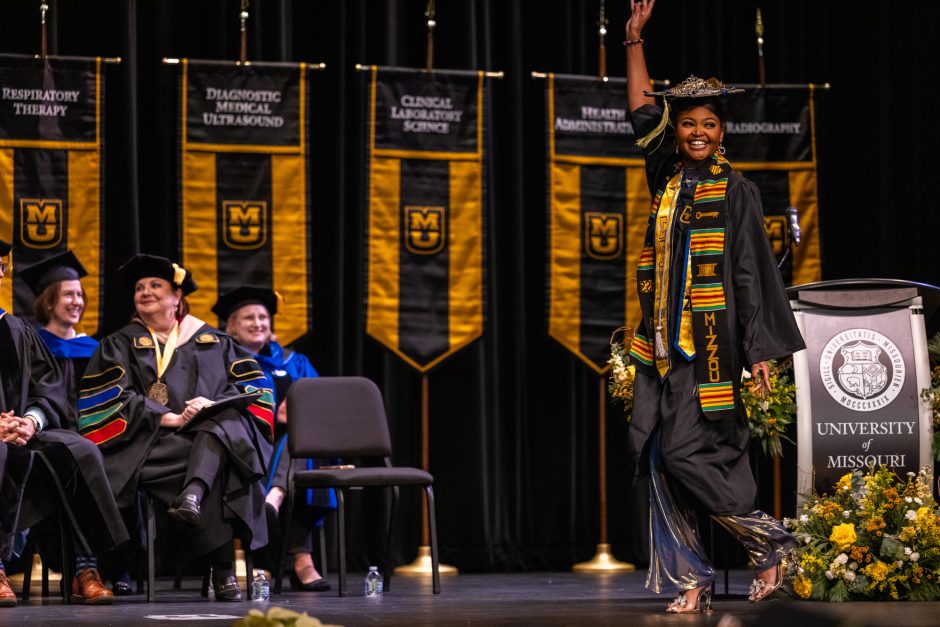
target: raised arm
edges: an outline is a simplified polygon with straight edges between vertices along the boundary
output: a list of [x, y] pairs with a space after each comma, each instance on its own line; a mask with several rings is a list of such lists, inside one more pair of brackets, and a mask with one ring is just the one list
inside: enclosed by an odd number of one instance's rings
[[642, 29], [651, 17], [655, 0], [630, 0], [631, 15], [626, 24], [625, 30], [626, 36], [626, 56], [628, 103], [631, 112], [647, 104], [656, 104], [654, 99], [644, 95], [644, 91], [650, 90], [650, 79], [646, 63], [642, 40]]

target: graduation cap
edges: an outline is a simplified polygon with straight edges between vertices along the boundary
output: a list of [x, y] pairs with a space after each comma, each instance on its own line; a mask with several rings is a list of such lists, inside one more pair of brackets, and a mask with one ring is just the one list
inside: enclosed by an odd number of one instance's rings
[[221, 319], [226, 319], [241, 307], [251, 304], [259, 304], [264, 305], [272, 318], [277, 312], [279, 296], [273, 289], [254, 286], [241, 286], [220, 295], [211, 310]]
[[0, 239], [0, 257], [5, 257], [11, 252], [12, 248], [12, 244]]
[[132, 289], [141, 278], [154, 277], [163, 279], [171, 283], [174, 287], [182, 289], [184, 296], [196, 291], [197, 286], [190, 272], [164, 257], [146, 254], [137, 254], [120, 266], [119, 271], [126, 284]]
[[694, 76], [693, 75], [671, 88], [653, 92], [644, 91], [645, 96], [662, 96], [668, 100], [685, 99], [715, 98], [744, 92], [744, 89], [726, 86], [723, 82], [716, 78], [701, 79]]
[[66, 250], [22, 269], [18, 271], [18, 277], [25, 281], [36, 295], [41, 294], [49, 285], [66, 280], [77, 280], [89, 274], [71, 250]]

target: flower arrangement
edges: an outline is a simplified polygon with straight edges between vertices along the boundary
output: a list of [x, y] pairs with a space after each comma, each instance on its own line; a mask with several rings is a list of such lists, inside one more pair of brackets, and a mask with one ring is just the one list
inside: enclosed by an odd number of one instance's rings
[[922, 398], [930, 405], [932, 417], [933, 431], [932, 450], [936, 460], [940, 461], [940, 332], [928, 342], [928, 352], [932, 368], [930, 386], [921, 391]]
[[[628, 352], [628, 340], [626, 336], [627, 328], [623, 326], [614, 332], [610, 340], [611, 356], [608, 361], [610, 368], [610, 379], [608, 390], [612, 398], [623, 404], [625, 417], [629, 423], [632, 414], [634, 381], [635, 375], [635, 366], [629, 363]], [[624, 334], [623, 339], [618, 339], [619, 334]]]
[[868, 600], [896, 600], [929, 601], [940, 600], [940, 512], [932, 495], [932, 475], [926, 468], [903, 479], [883, 466], [863, 474], [860, 470], [844, 475], [836, 484], [832, 495], [812, 496], [804, 503], [798, 518], [784, 520], [800, 544], [792, 553], [793, 592], [801, 598], [829, 601]]
[[764, 453], [769, 456], [782, 456], [782, 439], [793, 442], [786, 434], [787, 427], [792, 423], [796, 412], [796, 387], [792, 379], [792, 361], [788, 360], [782, 367], [771, 361], [770, 379], [771, 389], [764, 398], [760, 392], [761, 386], [759, 381], [750, 377], [749, 373], [745, 373], [741, 394], [742, 401], [747, 413], [751, 437], [759, 441]]

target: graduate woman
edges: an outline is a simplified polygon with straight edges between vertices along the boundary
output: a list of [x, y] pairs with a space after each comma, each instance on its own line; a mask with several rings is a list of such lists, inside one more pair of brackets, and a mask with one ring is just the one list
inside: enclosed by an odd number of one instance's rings
[[[122, 277], [134, 295], [135, 314], [128, 325], [102, 340], [83, 377], [79, 422], [81, 433], [99, 446], [120, 507], [132, 509], [140, 489], [169, 506], [167, 512], [178, 524], [177, 554], [208, 557], [212, 564], [215, 599], [234, 602], [243, 599], [234, 572], [234, 537], [239, 537], [247, 548], [255, 549], [268, 544], [262, 483], [271, 449], [273, 410], [271, 385], [254, 358], [230, 338], [189, 313], [185, 296], [197, 288], [190, 273], [164, 257], [137, 254], [120, 268]], [[264, 395], [245, 407], [225, 407], [211, 415], [199, 412], [216, 402], [258, 390]]]
[[34, 315], [39, 326], [38, 334], [57, 361], [63, 373], [66, 387], [66, 398], [69, 412], [67, 427], [77, 432], [77, 405], [80, 382], [88, 362], [99, 344], [95, 339], [77, 331], [75, 327], [80, 323], [85, 310], [85, 295], [80, 279], [88, 274], [85, 268], [69, 249], [25, 268], [17, 274], [28, 284], [36, 296], [34, 303]]
[[[273, 319], [278, 310], [278, 296], [272, 289], [250, 286], [242, 286], [220, 296], [212, 311], [225, 321], [225, 329], [237, 342], [253, 354], [265, 372], [274, 382], [276, 393], [275, 451], [267, 481], [266, 509], [269, 513], [269, 530], [275, 522], [280, 529], [278, 516], [286, 495], [290, 464], [302, 469], [315, 467], [315, 460], [293, 460], [288, 453], [286, 428], [287, 416], [286, 396], [290, 386], [296, 379], [317, 377], [318, 373], [306, 356], [281, 346], [273, 337]], [[291, 581], [293, 591], [320, 592], [330, 590], [330, 583], [317, 571], [312, 558], [312, 532], [320, 524], [327, 513], [336, 509], [336, 500], [333, 490], [306, 490], [298, 494], [292, 520], [287, 522], [288, 552], [293, 558]], [[276, 542], [272, 548], [279, 552], [281, 542]]]
[[[763, 225], [760, 195], [755, 185], [738, 174], [724, 156], [724, 116], [721, 98], [735, 92], [715, 80], [690, 79], [667, 91], [652, 95], [644, 52], [643, 27], [650, 18], [656, 0], [630, 0], [631, 16], [626, 24], [627, 88], [634, 131], [642, 148], [653, 206], [636, 276], [642, 315], [629, 353], [637, 368], [630, 438], [631, 449], [650, 476], [650, 564], [647, 585], [658, 592], [663, 582], [678, 589], [680, 595], [666, 608], [669, 613], [699, 612], [710, 605], [709, 588], [715, 576], [698, 534], [696, 512], [707, 515], [727, 529], [745, 547], [755, 572], [750, 601], [766, 599], [782, 583], [782, 558], [796, 543], [777, 520], [754, 508], [756, 490], [748, 457], [749, 432], [740, 397], [741, 373], [746, 368], [769, 390], [769, 362], [804, 348]], [[661, 109], [653, 95], [666, 97]]]
[[[100, 580], [94, 555], [127, 540], [127, 534], [111, 492], [101, 456], [96, 447], [73, 431], [60, 428], [68, 414], [62, 371], [31, 326], [0, 309], [0, 607], [16, 605], [16, 598], [6, 577], [2, 559], [10, 556], [11, 534], [27, 529], [39, 539], [47, 562], [55, 559], [58, 531], [49, 515], [65, 506], [70, 510], [66, 518], [76, 522], [72, 532], [76, 556], [71, 591], [72, 601], [93, 604], [112, 603], [113, 595]], [[0, 240], [0, 285], [11, 269], [11, 245]]]

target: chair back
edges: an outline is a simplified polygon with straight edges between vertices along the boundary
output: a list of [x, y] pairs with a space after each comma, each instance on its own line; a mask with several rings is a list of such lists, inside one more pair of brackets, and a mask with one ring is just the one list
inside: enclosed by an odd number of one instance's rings
[[288, 449], [294, 458], [314, 458], [391, 457], [391, 444], [383, 400], [378, 387], [369, 379], [362, 377], [320, 377], [299, 379], [292, 384], [287, 395]]

